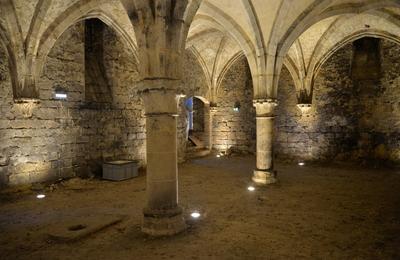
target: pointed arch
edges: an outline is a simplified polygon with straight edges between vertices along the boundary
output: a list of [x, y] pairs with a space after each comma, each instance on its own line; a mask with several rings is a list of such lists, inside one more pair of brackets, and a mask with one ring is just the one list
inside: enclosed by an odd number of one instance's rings
[[40, 77], [41, 72], [42, 72], [45, 62], [47, 56], [59, 37], [70, 27], [74, 24], [85, 19], [97, 18], [114, 30], [121, 36], [125, 44], [130, 47], [136, 59], [138, 60], [136, 41], [133, 35], [129, 34], [110, 12], [109, 13], [99, 8], [102, 4], [106, 4], [107, 0], [101, 0], [91, 1], [87, 0], [85, 1], [77, 2], [62, 13], [49, 25], [40, 38], [38, 46], [37, 55], [32, 64], [35, 64], [35, 72], [34, 74], [36, 78]]
[[0, 22], [0, 45], [4, 47], [7, 56], [8, 62], [9, 71], [11, 80], [12, 89], [13, 97], [15, 98], [17, 94], [17, 88], [19, 84], [18, 67], [17, 62], [17, 58], [15, 55], [14, 50], [11, 39], [10, 38], [6, 30], [2, 24]]
[[24, 77], [26, 69], [24, 48], [23, 47], [23, 42], [22, 31], [17, 18], [14, 5], [12, 1], [8, 0], [2, 2], [1, 8], [1, 12], [4, 18], [0, 24], [0, 40], [5, 47], [7, 51], [9, 67], [11, 78], [14, 101], [22, 97], [26, 94], [24, 89], [25, 79]]
[[[305, 10], [288, 28], [282, 37], [279, 34], [281, 27], [277, 21], [274, 25], [270, 40], [267, 47], [268, 53], [274, 54], [272, 55], [267, 62], [267, 74], [270, 75], [267, 79], [267, 84], [271, 89], [270, 91], [271, 95], [276, 96], [280, 72], [286, 55], [290, 47], [299, 36], [314, 24], [322, 20], [336, 15], [349, 14], [349, 13], [356, 14], [362, 13], [367, 11], [389, 7], [400, 7], [400, 2], [395, 0], [367, 0], [360, 3], [335, 4], [335, 1], [324, 0], [322, 1], [313, 1]], [[284, 9], [281, 5], [280, 10], [280, 15], [276, 16], [276, 21], [282, 20], [283, 14], [281, 11]]]
[[199, 63], [201, 67], [206, 78], [208, 88], [211, 89], [212, 89], [212, 82], [211, 75], [208, 69], [205, 61], [201, 55], [196, 48], [197, 47], [192, 46], [187, 49], [191, 51], [191, 52], [196, 58], [196, 59]]
[[233, 56], [226, 64], [222, 70], [217, 80], [217, 82], [215, 90], [215, 96], [218, 96], [219, 91], [221, 87], [223, 81], [226, 75], [229, 70], [240, 58], [245, 57], [244, 53], [243, 52], [239, 52]]

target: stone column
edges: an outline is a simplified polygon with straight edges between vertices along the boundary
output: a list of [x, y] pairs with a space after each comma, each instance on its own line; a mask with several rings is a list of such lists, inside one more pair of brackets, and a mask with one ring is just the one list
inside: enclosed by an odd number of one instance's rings
[[205, 142], [205, 146], [210, 150], [212, 150], [213, 142], [213, 119], [214, 115], [216, 112], [216, 107], [211, 105], [212, 104], [205, 104], [204, 119]]
[[183, 55], [189, 28], [202, 0], [181, 1], [171, 0], [156, 1], [142, 0], [131, 0], [124, 3], [134, 28], [138, 49], [139, 71], [143, 80], [140, 91], [143, 96], [147, 117], [146, 121], [147, 141], [147, 202], [144, 212], [142, 231], [148, 234], [156, 236], [173, 235], [185, 229], [185, 224], [182, 214], [182, 210], [178, 205], [177, 160], [177, 130], [178, 90], [182, 73]]
[[217, 106], [212, 104], [211, 103], [210, 110], [210, 141], [210, 150], [212, 150], [214, 142], [213, 128], [215, 117], [216, 112], [217, 114]]
[[182, 209], [178, 205], [178, 181], [177, 177], [178, 173], [177, 160], [177, 119], [179, 95], [177, 95], [175, 90], [165, 86], [177, 84], [175, 80], [149, 80], [143, 82], [144, 89], [141, 92], [145, 107], [146, 119], [146, 133], [147, 137], [146, 141], [147, 159], [147, 198], [142, 227], [143, 232], [153, 236], [160, 236], [173, 235], [184, 230], [186, 226], [182, 213]]
[[275, 108], [277, 104], [275, 100], [255, 100], [254, 105], [256, 109], [256, 129], [257, 133], [256, 158], [256, 170], [254, 170], [254, 174], [252, 179], [255, 183], [260, 184], [270, 184], [276, 182], [276, 173], [273, 168], [273, 141], [274, 119], [274, 114]]

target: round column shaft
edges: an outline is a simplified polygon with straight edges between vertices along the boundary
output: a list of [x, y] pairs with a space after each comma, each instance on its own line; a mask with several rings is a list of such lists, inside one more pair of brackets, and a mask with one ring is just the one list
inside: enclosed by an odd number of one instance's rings
[[143, 232], [153, 236], [160, 236], [173, 235], [182, 231], [186, 228], [185, 222], [182, 214], [182, 210], [178, 205], [178, 179], [177, 156], [177, 106], [179, 98], [173, 90], [157, 89], [150, 89], [142, 92], [146, 113], [146, 133], [147, 137], [146, 141], [147, 167], [147, 200], [144, 215], [142, 229]]
[[276, 173], [273, 168], [273, 142], [274, 120], [274, 111], [276, 106], [276, 102], [272, 100], [258, 100], [253, 103], [256, 109], [256, 129], [257, 133], [256, 158], [256, 168], [252, 179], [255, 183], [260, 184], [269, 184], [277, 182]]

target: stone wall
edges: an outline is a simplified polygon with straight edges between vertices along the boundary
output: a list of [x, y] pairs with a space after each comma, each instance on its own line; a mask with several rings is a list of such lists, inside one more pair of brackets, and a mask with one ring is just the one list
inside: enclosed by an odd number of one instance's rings
[[[218, 107], [213, 119], [213, 141], [215, 149], [224, 151], [230, 148], [244, 152], [255, 152], [256, 131], [255, 112], [252, 101], [253, 99], [253, 89], [249, 67], [246, 58], [242, 57], [230, 68], [226, 75], [218, 92], [217, 103]], [[240, 103], [240, 108], [237, 112], [233, 110], [236, 102]]]
[[141, 165], [145, 165], [146, 142], [144, 107], [143, 103], [135, 87], [139, 78], [138, 65], [133, 52], [112, 30], [106, 27], [104, 34], [104, 60], [102, 61], [106, 74], [105, 78], [109, 80], [108, 84], [111, 91], [111, 106], [100, 109], [97, 108], [93, 109], [89, 107], [85, 111], [92, 117], [88, 122], [95, 122], [99, 125], [96, 126], [97, 132], [91, 137], [92, 141], [91, 150], [91, 160], [96, 161], [97, 167], [101, 166], [97, 163], [106, 160], [122, 159], [139, 160]]
[[[106, 160], [121, 159], [139, 160], [140, 165], [145, 165], [145, 149], [146, 139], [144, 110], [142, 101], [134, 88], [139, 78], [137, 64], [133, 54], [120, 37], [106, 26], [103, 32], [102, 59], [98, 64], [103, 64], [111, 97], [96, 99], [86, 99], [86, 81], [94, 83], [93, 73], [87, 73], [88, 68], [94, 61], [87, 63], [85, 59], [85, 22], [80, 22], [67, 30], [58, 40], [48, 56], [41, 78], [36, 84], [40, 90], [40, 102], [19, 104], [13, 102], [12, 88], [5, 50], [0, 47], [0, 183], [13, 185], [45, 181], [74, 176], [84, 176], [101, 173], [101, 163]], [[232, 66], [222, 84], [217, 101], [218, 111], [214, 119], [214, 147], [219, 150], [225, 150], [231, 147], [246, 151], [254, 151], [255, 137], [254, 110], [252, 106], [252, 86], [247, 61], [243, 58]], [[203, 71], [195, 58], [188, 50], [185, 54], [182, 85], [185, 96], [197, 96], [207, 99], [209, 92]], [[187, 112], [182, 98], [180, 104], [180, 116], [178, 120], [178, 151], [180, 162], [184, 159], [187, 141]], [[55, 89], [64, 89], [68, 95], [67, 100], [54, 100]], [[232, 111], [236, 102], [240, 102], [241, 108], [239, 112]], [[91, 91], [97, 92], [93, 83]]]
[[85, 53], [85, 101], [99, 104], [104, 103], [111, 103], [112, 96], [111, 91], [110, 80], [107, 76], [106, 69], [104, 62], [105, 48], [107, 44], [109, 44], [107, 35], [107, 27], [100, 19], [89, 19], [85, 21], [85, 35], [84, 39]]
[[[1, 114], [3, 120], [1, 124], [2, 132], [2, 140], [0, 144], [1, 155], [5, 158], [6, 164], [3, 168], [2, 174], [3, 183], [17, 184], [35, 182], [62, 177], [73, 176], [77, 166], [77, 158], [85, 157], [85, 146], [82, 142], [83, 138], [79, 124], [81, 116], [74, 107], [79, 106], [79, 102], [84, 94], [83, 89], [84, 85], [82, 23], [71, 28], [60, 39], [49, 55], [43, 76], [37, 84], [39, 85], [41, 102], [39, 104], [31, 103], [17, 104], [13, 103], [13, 97], [10, 91], [12, 85], [8, 79], [0, 90], [3, 97], [1, 104], [2, 108]], [[60, 86], [68, 90], [69, 98], [67, 103], [53, 100], [54, 93], [53, 88]]]
[[[145, 158], [145, 132], [143, 111], [141, 102], [135, 92], [133, 87], [138, 78], [137, 67], [133, 56], [118, 38], [108, 29], [105, 35], [106, 40], [104, 61], [108, 73], [112, 78], [112, 103], [106, 107], [85, 103], [84, 23], [79, 23], [66, 31], [58, 40], [47, 59], [43, 74], [38, 84], [40, 91], [40, 104], [15, 104], [13, 100], [12, 91], [4, 50], [0, 51], [0, 106], [1, 110], [0, 135], [0, 179], [2, 183], [11, 184], [17, 184], [28, 183], [79, 175], [86, 175], [92, 173], [98, 173], [103, 160], [122, 158], [131, 159], [138, 159], [143, 165]], [[54, 100], [54, 89], [59, 87], [67, 90], [68, 96], [67, 101]]]
[[297, 106], [297, 100], [294, 84], [288, 71], [284, 69], [281, 74], [278, 93], [278, 104], [276, 122], [275, 151], [278, 158], [285, 159], [314, 160], [313, 159], [323, 160], [335, 157], [338, 154], [348, 149], [347, 145], [351, 144], [352, 136], [355, 130], [355, 121], [350, 112], [354, 110], [350, 101], [353, 100], [353, 86], [349, 76], [352, 51], [352, 47], [349, 45], [339, 51], [328, 60], [324, 65], [316, 79], [314, 86], [313, 104], [310, 111], [303, 113]]
[[312, 107], [310, 111], [304, 113], [296, 106], [297, 102], [294, 85], [289, 73], [285, 68], [282, 72], [278, 94], [279, 106], [277, 111], [275, 145], [276, 156], [281, 159], [302, 160], [319, 160], [323, 161], [336, 160], [368, 161], [375, 160], [390, 162], [399, 162], [399, 147], [398, 138], [399, 128], [397, 123], [400, 116], [397, 98], [400, 94], [399, 81], [399, 70], [400, 62], [398, 58], [399, 46], [387, 41], [381, 41], [381, 49], [382, 75], [380, 81], [371, 81], [353, 82], [350, 77], [353, 46], [349, 44], [334, 54], [323, 66], [315, 81]]
[[[230, 148], [243, 152], [255, 152], [255, 111], [252, 104], [253, 96], [253, 90], [250, 71], [245, 56], [234, 63], [227, 73], [219, 89], [217, 100], [217, 111], [214, 116], [213, 125], [213, 149], [220, 151], [225, 151]], [[202, 69], [195, 57], [191, 52], [187, 51], [185, 54], [183, 79], [184, 93], [187, 97], [199, 96], [208, 101], [209, 93], [208, 86]], [[181, 161], [183, 161], [187, 143], [187, 112], [182, 101], [180, 105], [180, 116], [178, 119], [178, 155]], [[240, 109], [237, 113], [233, 109], [236, 102], [240, 103]], [[199, 136], [201, 140], [207, 136]], [[203, 114], [206, 118], [209, 115]]]
[[[9, 139], [11, 139], [11, 134], [8, 128], [11, 128], [10, 120], [15, 119], [16, 107], [14, 109], [12, 106], [12, 88], [10, 74], [8, 66], [7, 55], [6, 51], [3, 44], [0, 44], [0, 116], [1, 114], [0, 121], [0, 185], [8, 182], [8, 174], [10, 166], [10, 158], [5, 148], [12, 147], [13, 145]], [[18, 129], [17, 132], [21, 132]]]
[[181, 98], [179, 104], [179, 116], [177, 120], [177, 127], [178, 149], [178, 158], [179, 162], [185, 161], [185, 157], [186, 149], [188, 142], [188, 116], [189, 118], [188, 112], [185, 106], [185, 99], [191, 97], [196, 96], [200, 96], [204, 98], [207, 96], [208, 87], [207, 86], [205, 77], [202, 69], [195, 57], [191, 52], [187, 50], [184, 54], [183, 67], [182, 90], [184, 97]]
[[199, 63], [196, 58], [190, 50], [186, 50], [184, 54], [183, 67], [182, 84], [181, 82], [183, 93], [187, 97], [191, 97], [198, 96], [203, 98], [208, 99], [209, 95], [208, 87], [205, 75]]
[[367, 160], [378, 160], [396, 164], [400, 163], [400, 101], [400, 59], [399, 61], [400, 46], [392, 42], [385, 40], [381, 40], [380, 46], [381, 56], [381, 77], [379, 81], [365, 81], [355, 82], [355, 87], [359, 97], [359, 120], [358, 124], [359, 132], [357, 147], [354, 153], [354, 158], [364, 158]]
[[204, 132], [204, 122], [205, 110], [204, 112], [205, 107], [203, 101], [197, 98], [193, 98], [193, 131], [198, 132]]

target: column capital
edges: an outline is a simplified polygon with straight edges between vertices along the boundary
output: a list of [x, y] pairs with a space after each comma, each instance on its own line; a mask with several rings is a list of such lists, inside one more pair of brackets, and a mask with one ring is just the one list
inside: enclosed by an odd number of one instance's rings
[[275, 108], [276, 108], [278, 104], [276, 99], [255, 99], [257, 100], [253, 100], [253, 105], [256, 109], [256, 116], [259, 117], [272, 117], [274, 116]]
[[215, 114], [218, 110], [218, 107], [214, 106], [210, 106], [210, 112], [211, 114]]
[[23, 102], [26, 100], [35, 100], [39, 99], [39, 93], [36, 87], [35, 80], [33, 76], [31, 75], [25, 75], [22, 82], [19, 85], [16, 90], [14, 94], [14, 100], [17, 102]]
[[312, 104], [310, 103], [303, 103], [301, 104], [297, 104], [297, 106], [301, 111], [302, 113], [306, 113], [310, 112], [311, 108], [312, 108]]
[[177, 79], [165, 78], [153, 78], [155, 79], [149, 78], [148, 78], [140, 80], [137, 85], [138, 93], [140, 94], [144, 93], [148, 91], [161, 90], [173, 90], [178, 93], [179, 91], [180, 93], [181, 84], [181, 80]]
[[130, 8], [129, 17], [135, 31], [136, 44], [138, 48], [139, 68], [140, 74], [145, 77], [164, 78], [162, 77], [182, 78], [182, 53], [184, 53], [186, 40], [191, 23], [201, 2], [200, 0], [185, 1], [167, 0], [160, 1], [138, 0], [134, 0]]
[[181, 96], [178, 92], [176, 85], [178, 80], [162, 79], [158, 79], [156, 80], [144, 80], [139, 83], [139, 90], [138, 92], [144, 102], [146, 116], [155, 116], [166, 115], [177, 116], [178, 110], [178, 102]]

